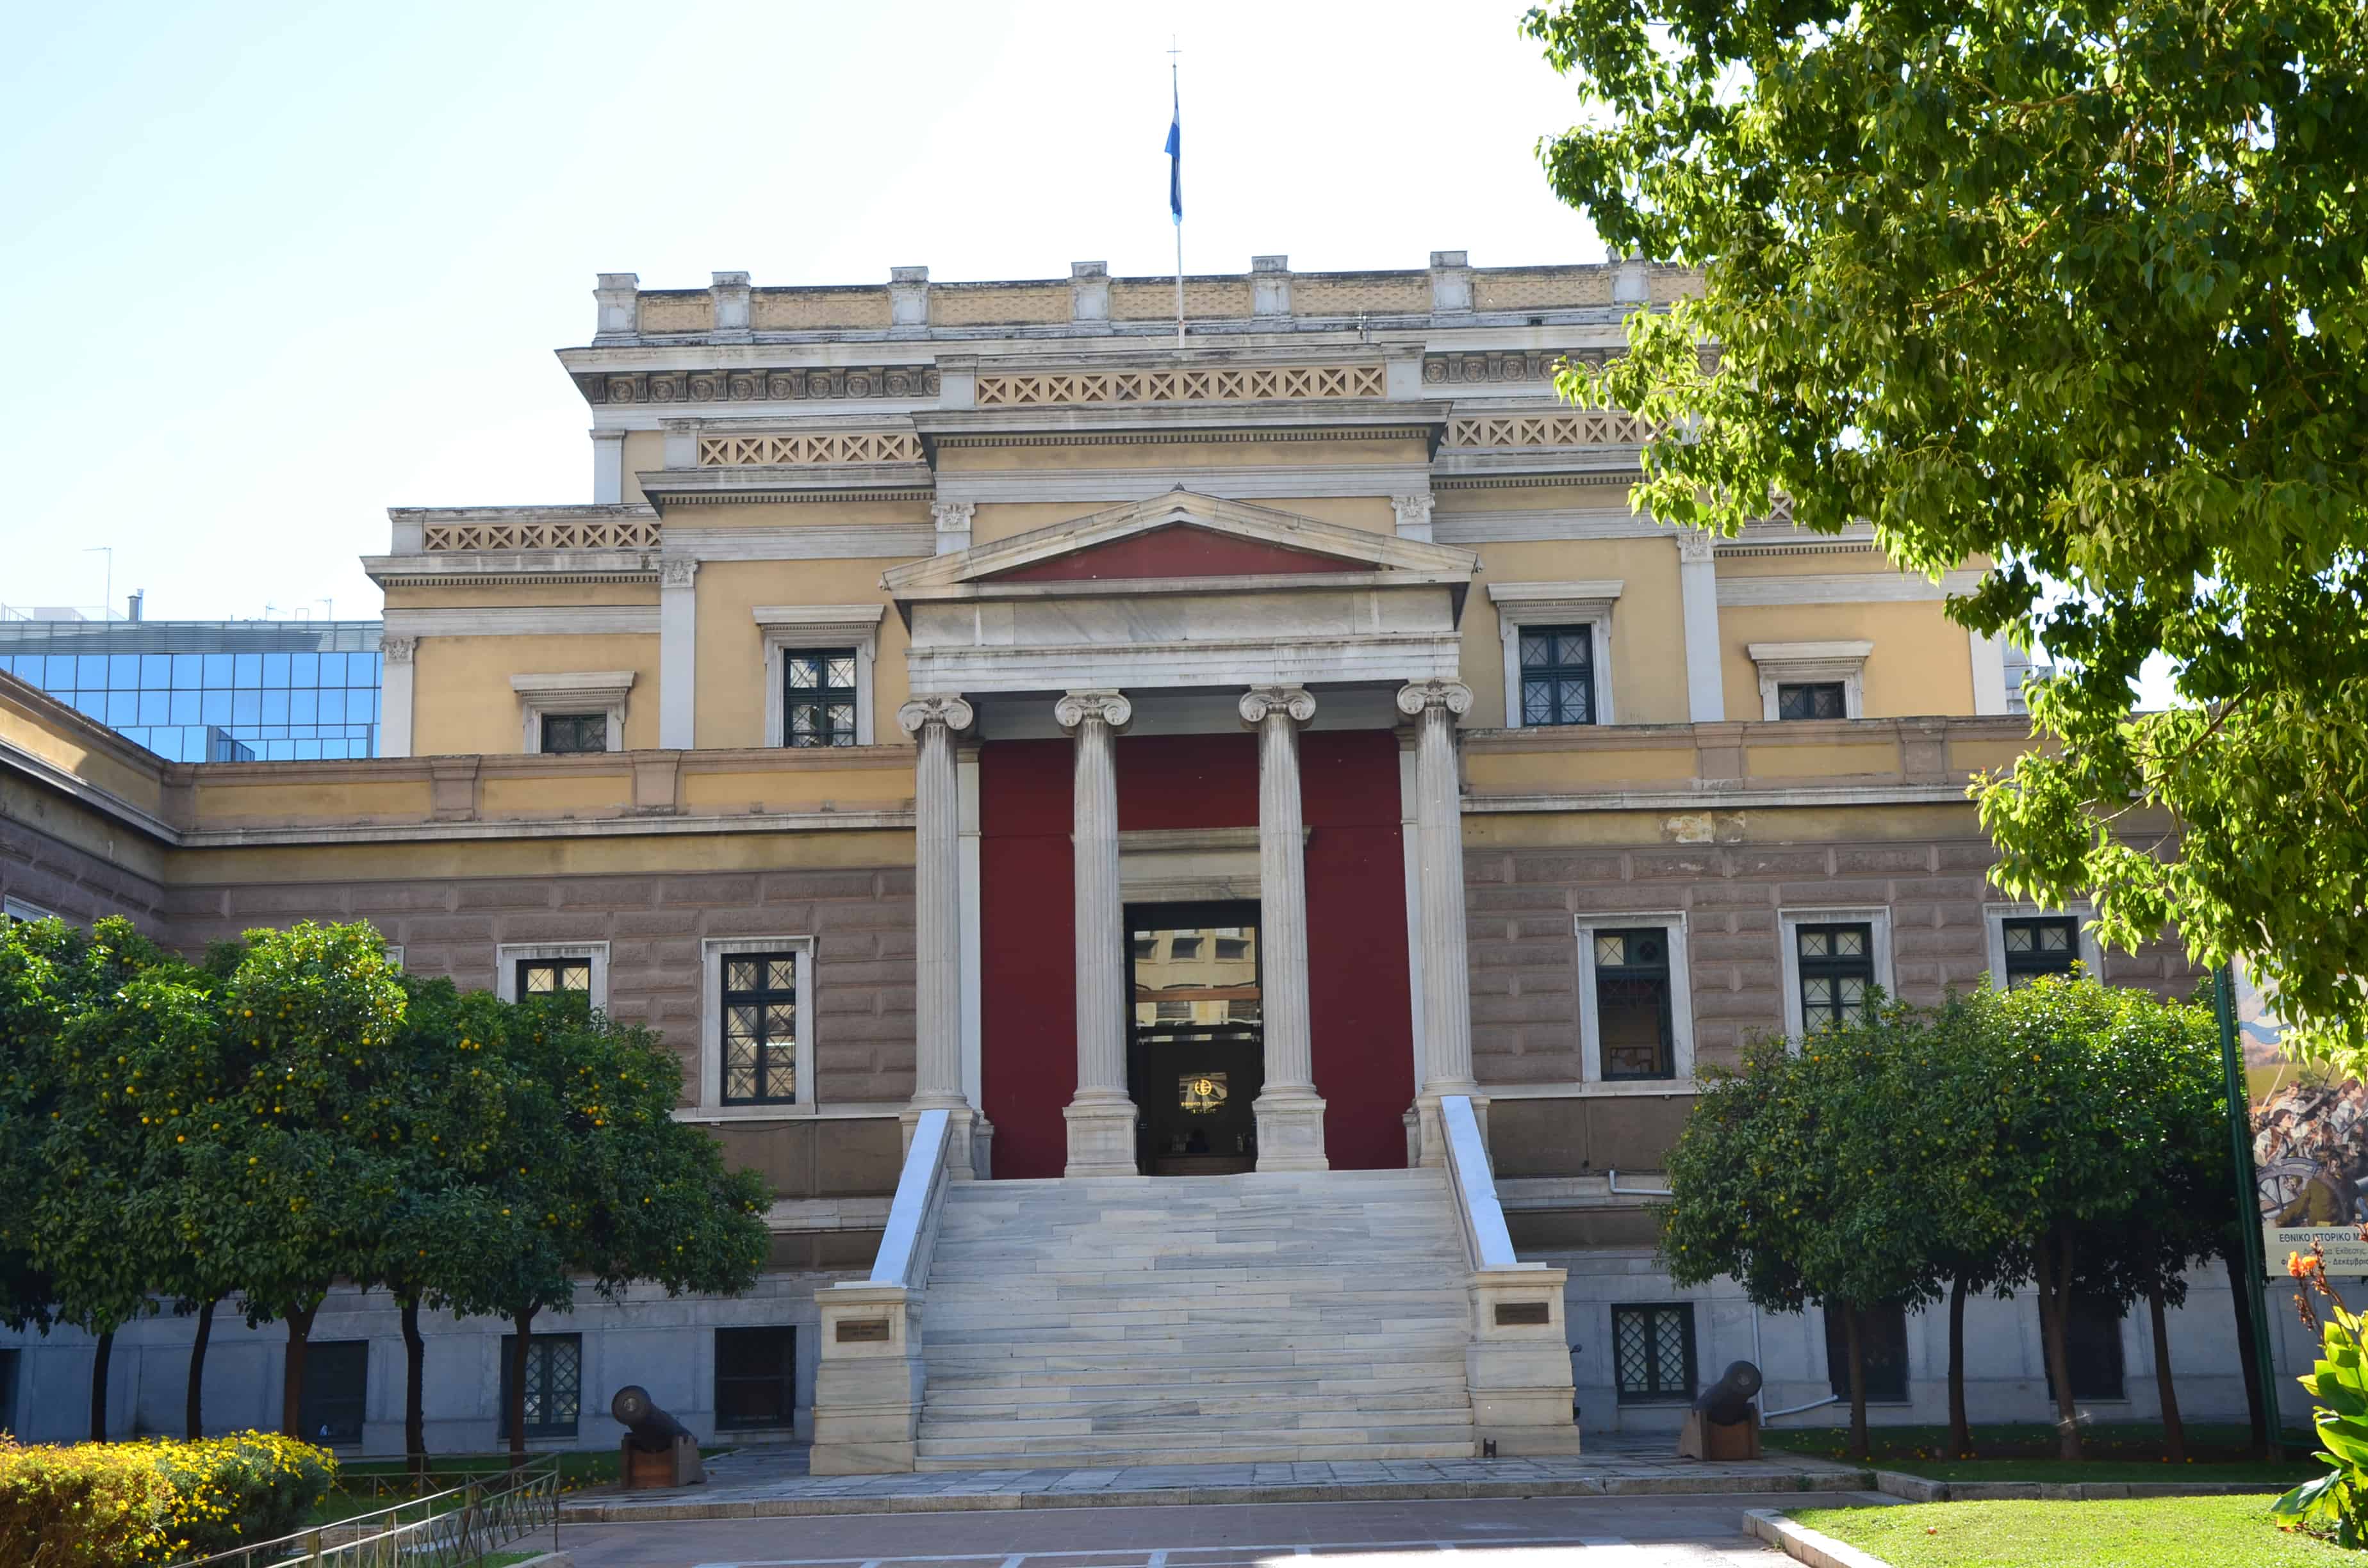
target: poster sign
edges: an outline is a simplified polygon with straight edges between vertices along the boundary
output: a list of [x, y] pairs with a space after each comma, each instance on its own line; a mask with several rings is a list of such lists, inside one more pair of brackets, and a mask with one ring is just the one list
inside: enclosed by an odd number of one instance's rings
[[2359, 1226], [2368, 1222], [2368, 1085], [2356, 1079], [2333, 1077], [2292, 1060], [2281, 1048], [2283, 1028], [2241, 963], [2236, 964], [2235, 1010], [2248, 1095], [2253, 1156], [2267, 1269], [2271, 1278], [2283, 1278], [2289, 1256], [2320, 1243], [2331, 1275], [2368, 1277], [2368, 1244], [2359, 1240]]

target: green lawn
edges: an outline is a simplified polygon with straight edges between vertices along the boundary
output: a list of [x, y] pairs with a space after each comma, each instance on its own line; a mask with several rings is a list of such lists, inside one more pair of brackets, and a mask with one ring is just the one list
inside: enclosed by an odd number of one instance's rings
[[1975, 1502], [1794, 1511], [1789, 1516], [1805, 1526], [1851, 1544], [1898, 1568], [2333, 1568], [2360, 1559], [2309, 1536], [2280, 1530], [2267, 1511], [2268, 1499], [2243, 1496], [2086, 1502]]
[[[1872, 1463], [1929, 1479], [1971, 1482], [2078, 1482], [2256, 1481], [2294, 1483], [2316, 1476], [2325, 1468], [2306, 1457], [2317, 1445], [2314, 1436], [2296, 1431], [2287, 1432], [2289, 1460], [2274, 1464], [2251, 1459], [2248, 1427], [2193, 1424], [2187, 1430], [2189, 1462], [2174, 1467], [2163, 1456], [2160, 1427], [2153, 1424], [2098, 1425], [2083, 1431], [2085, 1460], [2075, 1463], [2059, 1460], [2054, 1427], [2032, 1424], [1974, 1427], [1975, 1460], [1950, 1460], [1944, 1426], [1871, 1426]], [[1840, 1459], [1847, 1457], [1847, 1428], [1779, 1428], [1762, 1432], [1766, 1448]]]

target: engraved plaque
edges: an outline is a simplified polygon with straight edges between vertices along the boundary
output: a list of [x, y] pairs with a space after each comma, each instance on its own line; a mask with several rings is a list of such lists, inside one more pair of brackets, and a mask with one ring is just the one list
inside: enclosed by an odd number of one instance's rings
[[1549, 1303], [1543, 1301], [1499, 1302], [1495, 1308], [1495, 1321], [1497, 1326], [1546, 1325], [1551, 1322]]
[[884, 1318], [871, 1319], [840, 1319], [837, 1324], [836, 1338], [838, 1343], [883, 1343], [889, 1341], [891, 1336], [889, 1321]]

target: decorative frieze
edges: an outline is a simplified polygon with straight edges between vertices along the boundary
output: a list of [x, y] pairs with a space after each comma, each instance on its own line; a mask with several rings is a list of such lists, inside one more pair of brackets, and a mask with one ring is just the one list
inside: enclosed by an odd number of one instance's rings
[[884, 399], [935, 399], [939, 393], [939, 376], [933, 367], [923, 365], [797, 368], [721, 368], [638, 372], [585, 372], [575, 378], [585, 398], [593, 404], [638, 404], [727, 402], [775, 402]]
[[922, 461], [924, 456], [918, 436], [909, 431], [832, 431], [823, 432], [700, 437], [696, 459], [699, 467], [777, 466]]
[[600, 518], [593, 519], [505, 519], [426, 524], [422, 530], [422, 547], [426, 552], [468, 551], [472, 552], [533, 550], [631, 550], [657, 548], [661, 542], [661, 524], [654, 518]]
[[976, 406], [1040, 406], [1071, 404], [1378, 398], [1386, 395], [1385, 369], [1373, 364], [1360, 365], [981, 374], [977, 379]]
[[1537, 449], [1636, 445], [1650, 439], [1655, 432], [1649, 424], [1633, 414], [1617, 410], [1562, 410], [1551, 412], [1462, 415], [1450, 419], [1445, 445], [1453, 449]]
[[1565, 361], [1594, 367], [1600, 366], [1609, 355], [1603, 348], [1570, 348], [1431, 354], [1424, 358], [1423, 379], [1427, 385], [1455, 385], [1550, 382]]

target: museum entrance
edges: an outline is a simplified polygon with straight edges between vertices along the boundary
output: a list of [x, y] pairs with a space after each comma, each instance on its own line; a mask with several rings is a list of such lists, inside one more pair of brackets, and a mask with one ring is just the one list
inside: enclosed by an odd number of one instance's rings
[[1138, 1168], [1145, 1175], [1218, 1175], [1252, 1171], [1258, 1159], [1253, 1106], [1264, 1082], [1257, 903], [1251, 902], [1131, 905], [1126, 909], [1130, 978], [1129, 1087], [1138, 1110]]

